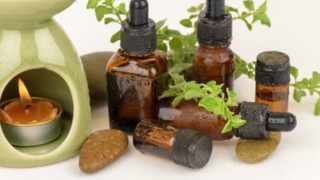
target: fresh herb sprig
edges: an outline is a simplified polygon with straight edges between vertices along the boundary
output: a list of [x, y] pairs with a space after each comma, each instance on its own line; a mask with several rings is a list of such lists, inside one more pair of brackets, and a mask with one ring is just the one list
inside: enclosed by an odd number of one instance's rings
[[245, 6], [246, 10], [239, 12], [239, 10], [230, 6], [226, 6], [226, 10], [234, 14], [233, 16], [233, 20], [241, 20], [246, 24], [248, 29], [251, 30], [253, 29], [253, 24], [257, 23], [255, 22], [260, 22], [262, 25], [271, 26], [271, 22], [270, 19], [267, 14], [267, 5], [268, 1], [267, 0], [265, 1], [257, 7], [256, 6], [255, 2], [252, 0], [243, 0], [243, 5]]
[[311, 78], [303, 78], [302, 80], [298, 80], [299, 72], [297, 68], [295, 67], [291, 67], [291, 74], [294, 79], [294, 82], [289, 86], [293, 87], [294, 91], [293, 96], [296, 102], [301, 102], [302, 98], [307, 96], [307, 92], [312, 96], [317, 95], [318, 97], [318, 99], [315, 105], [314, 112], [315, 115], [320, 116], [320, 73], [314, 71]]
[[[114, 4], [116, 0], [89, 0], [87, 4], [87, 8], [90, 9], [94, 9], [95, 11], [96, 17], [99, 22], [103, 20], [106, 25], [113, 23], [116, 23], [121, 26], [122, 25], [122, 21], [128, 16], [128, 11], [125, 3]], [[119, 30], [113, 34], [110, 39], [111, 42], [114, 43], [120, 40], [120, 30]]]
[[199, 106], [204, 108], [208, 111], [224, 118], [227, 122], [222, 131], [222, 133], [226, 133], [231, 131], [232, 129], [240, 127], [246, 123], [246, 121], [242, 119], [240, 115], [235, 115], [229, 108], [238, 106], [238, 103], [234, 100], [237, 98], [237, 94], [233, 91], [227, 90], [227, 98], [223, 91], [223, 85], [217, 85], [215, 81], [211, 81], [206, 84], [199, 84], [194, 81], [186, 82], [183, 77], [183, 76], [175, 74], [173, 77], [174, 81], [174, 85], [170, 85], [169, 89], [165, 91], [160, 98], [169, 98], [173, 97], [172, 105], [175, 109], [182, 101], [187, 101], [192, 100], [196, 102]]

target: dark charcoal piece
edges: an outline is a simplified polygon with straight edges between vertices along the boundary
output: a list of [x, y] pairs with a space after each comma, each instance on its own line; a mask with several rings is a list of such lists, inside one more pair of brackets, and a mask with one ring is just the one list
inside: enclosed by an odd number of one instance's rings
[[211, 157], [212, 151], [212, 142], [211, 138], [198, 132], [188, 129], [181, 129], [177, 135], [173, 146], [172, 155], [174, 161], [178, 164], [189, 167], [194, 168], [201, 168], [205, 166], [207, 164]]

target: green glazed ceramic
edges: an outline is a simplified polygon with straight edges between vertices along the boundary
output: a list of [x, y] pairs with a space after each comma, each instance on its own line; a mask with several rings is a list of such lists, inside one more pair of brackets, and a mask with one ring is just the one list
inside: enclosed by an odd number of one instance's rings
[[67, 36], [61, 28], [51, 17], [71, 5], [74, 0], [0, 0], [0, 92], [1, 98], [0, 103], [18, 97], [17, 79], [21, 78], [27, 86], [31, 96], [45, 98], [55, 101], [62, 107], [63, 111], [61, 119], [63, 125], [61, 136], [54, 141], [43, 145], [30, 147], [16, 147], [11, 145], [5, 136], [1, 126], [0, 131], [0, 166], [11, 167], [29, 167], [46, 165], [68, 159], [77, 154], [83, 142], [89, 134], [91, 129], [90, 124], [90, 111], [88, 89], [84, 71], [82, 65], [78, 56]]

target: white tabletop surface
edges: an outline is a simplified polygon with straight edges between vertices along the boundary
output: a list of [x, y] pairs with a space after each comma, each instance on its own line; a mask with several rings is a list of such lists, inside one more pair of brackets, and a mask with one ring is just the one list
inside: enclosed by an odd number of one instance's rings
[[[200, 170], [194, 170], [179, 166], [169, 161], [149, 155], [144, 155], [134, 149], [130, 140], [129, 152], [114, 164], [100, 172], [92, 175], [87, 175], [81, 172], [78, 167], [78, 157], [59, 163], [43, 167], [22, 169], [0, 168], [0, 179], [44, 179], [105, 179], [109, 180], [120, 179], [177, 179], [192, 180], [196, 179], [225, 180], [249, 180], [254, 179], [265, 180], [270, 179], [299, 180], [303, 179], [320, 180], [320, 117], [315, 117], [312, 113], [316, 98], [305, 98], [302, 103], [298, 104], [291, 99], [290, 106], [290, 111], [296, 114], [298, 121], [298, 126], [293, 132], [284, 134], [281, 142], [278, 148], [271, 157], [259, 164], [250, 165], [242, 162], [237, 159], [234, 152], [236, 140], [214, 143], [213, 155], [207, 166]], [[249, 60], [254, 60], [259, 52], [267, 50], [279, 50], [288, 53], [291, 58], [291, 63], [299, 68], [303, 76], [310, 76], [313, 70], [320, 71], [320, 61], [319, 57], [320, 49], [320, 10], [320, 1], [312, 0], [269, 0], [269, 14], [272, 21], [272, 28], [257, 26], [250, 33], [241, 22], [234, 23], [234, 38], [232, 48], [236, 53]], [[118, 44], [113, 45], [109, 43], [109, 37], [115, 30], [116, 26], [107, 28], [102, 24], [96, 22], [93, 12], [86, 10], [86, 0], [78, 0], [67, 10], [56, 17], [72, 40], [80, 55], [91, 52], [117, 49]], [[173, 0], [149, 0], [151, 10], [150, 14], [156, 20], [169, 18], [169, 25], [178, 29], [177, 21], [186, 16], [186, 8], [205, 0], [187, 0], [183, 1]], [[237, 91], [240, 96], [239, 100], [253, 100], [254, 94], [254, 81], [242, 77], [235, 82]], [[93, 109], [93, 130], [104, 129], [108, 127], [108, 123], [106, 106], [101, 106]], [[227, 2], [235, 5], [239, 4], [240, 0], [228, 0]], [[165, 8], [165, 4], [172, 5]]]

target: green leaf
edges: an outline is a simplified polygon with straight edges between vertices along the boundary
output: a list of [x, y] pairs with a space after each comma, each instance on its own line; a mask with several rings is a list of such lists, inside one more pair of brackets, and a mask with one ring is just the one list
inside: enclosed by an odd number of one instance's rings
[[159, 21], [156, 23], [156, 29], [159, 30], [164, 26], [167, 20], [168, 19], [164, 19]]
[[240, 118], [242, 117], [239, 115], [235, 115], [237, 116], [232, 116], [231, 120], [234, 128], [238, 128], [244, 125], [245, 123], [246, 125], [246, 121]]
[[192, 89], [194, 90], [190, 90], [185, 93], [185, 97], [183, 98], [186, 100], [191, 100], [192, 99], [201, 97], [201, 90], [196, 90]]
[[198, 5], [198, 11], [200, 11], [204, 10], [205, 4], [206, 3], [202, 3]]
[[125, 3], [120, 3], [118, 7], [118, 10], [120, 14], [125, 15], [126, 15], [127, 11], [126, 12], [126, 7]]
[[110, 43], [114, 43], [120, 40], [121, 32], [122, 31], [119, 31], [117, 32], [112, 36], [110, 41], [112, 42]]
[[305, 78], [301, 81], [299, 81], [294, 84], [294, 86], [300, 89], [307, 89], [309, 84], [309, 80]]
[[224, 127], [222, 131], [222, 134], [224, 134], [228, 132], [232, 131], [233, 128], [232, 125], [231, 121], [228, 121], [226, 125]]
[[105, 0], [103, 4], [110, 6], [113, 6], [113, 4], [115, 0]]
[[87, 4], [87, 9], [95, 9], [96, 8], [98, 4], [101, 0], [89, 0]]
[[184, 26], [185, 27], [189, 28], [193, 27], [193, 24], [191, 20], [187, 19], [184, 19], [180, 21], [180, 24]]
[[202, 98], [199, 103], [199, 106], [205, 108], [207, 111], [212, 112], [213, 112], [215, 108], [217, 108], [218, 105], [215, 98], [211, 97], [205, 97], [207, 98]]
[[302, 97], [305, 97], [306, 96], [306, 92], [302, 90], [300, 90], [296, 88], [295, 87], [293, 96], [294, 98], [297, 102], [301, 102]]
[[261, 24], [271, 27], [271, 22], [269, 18], [266, 14], [260, 14], [260, 20]]
[[169, 89], [165, 91], [164, 91], [160, 97], [158, 98], [161, 99], [162, 99], [170, 97], [175, 97], [177, 95], [177, 91], [176, 93], [175, 89]]
[[192, 7], [190, 7], [187, 11], [190, 13], [194, 13], [198, 12], [198, 7], [194, 6]]
[[292, 66], [290, 68], [290, 74], [294, 77], [295, 81], [297, 80], [299, 73], [298, 69], [296, 67]]
[[169, 44], [171, 49], [173, 49], [173, 50], [182, 48], [182, 44], [181, 40], [177, 38], [172, 38], [174, 39], [170, 40]]
[[257, 10], [258, 13], [261, 14], [265, 14], [267, 10], [267, 0], [265, 0], [260, 6]]
[[176, 30], [168, 29], [166, 31], [165, 29], [165, 33], [167, 36], [174, 37], [181, 37], [182, 36], [180, 32]]
[[192, 65], [192, 63], [175, 63], [177, 64], [173, 65], [174, 66], [170, 68], [170, 72], [172, 73], [176, 73], [179, 74], [183, 71], [191, 67]]
[[95, 10], [97, 20], [100, 21], [103, 19], [104, 15], [108, 14], [112, 14], [113, 12], [114, 11], [110, 8], [106, 8], [108, 7], [102, 5], [98, 6]]
[[113, 18], [105, 18], [105, 23], [106, 25], [112, 23], [112, 22], [116, 22], [117, 21]]
[[254, 6], [254, 1], [252, 0], [244, 0], [243, 2], [245, 6], [248, 10], [253, 11], [255, 9]]
[[313, 86], [315, 86], [319, 84], [320, 86], [320, 73], [319, 72], [315, 72], [315, 70], [312, 74], [312, 82]]
[[174, 108], [178, 106], [182, 101], [184, 98], [184, 94], [182, 94], [180, 95], [175, 98], [174, 99], [172, 102], [172, 107], [174, 107]]
[[233, 92], [235, 91], [229, 91], [228, 89], [227, 93], [228, 91], [228, 96], [231, 101], [234, 101], [237, 97], [238, 96], [237, 93]]
[[320, 98], [319, 98], [315, 106], [315, 115], [320, 116]]
[[249, 23], [248, 20], [244, 19], [242, 19], [245, 23], [247, 27], [251, 32], [252, 29], [252, 24]]
[[258, 14], [254, 14], [253, 17], [252, 24], [260, 20], [260, 15]]
[[234, 8], [235, 7], [227, 6], [226, 4], [225, 9], [225, 10], [229, 12], [233, 12], [238, 13], [239, 12], [238, 9]]
[[189, 20], [191, 20], [198, 17], [198, 14], [193, 14], [189, 16]]
[[157, 43], [157, 49], [161, 50], [165, 52], [169, 51], [168, 50], [167, 44], [165, 43]]

